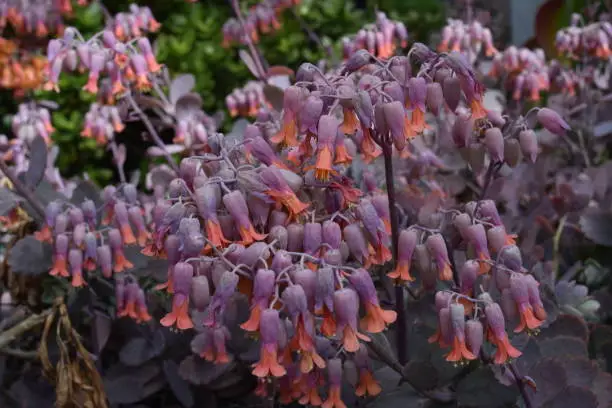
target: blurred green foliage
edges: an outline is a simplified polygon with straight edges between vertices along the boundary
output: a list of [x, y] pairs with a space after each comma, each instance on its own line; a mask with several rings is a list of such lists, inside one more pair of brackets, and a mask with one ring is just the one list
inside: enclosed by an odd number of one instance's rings
[[[205, 110], [210, 113], [225, 109], [225, 96], [234, 89], [243, 86], [252, 76], [240, 60], [237, 47], [222, 48], [222, 26], [226, 20], [234, 15], [229, 2], [218, 0], [201, 0], [196, 4], [181, 0], [151, 0], [146, 2], [163, 28], [152, 38], [159, 61], [167, 65], [172, 73], [192, 73], [196, 79], [196, 91], [202, 95]], [[286, 9], [281, 18], [281, 30], [262, 36], [259, 48], [269, 65], [283, 65], [295, 69], [304, 61], [316, 62], [326, 56], [323, 48], [309, 38], [303, 27], [304, 23], [319, 36], [324, 45], [332, 45], [337, 57], [341, 56], [339, 40], [342, 36], [353, 34], [366, 24], [374, 22], [376, 10], [386, 11], [390, 18], [404, 21], [413, 40], [427, 41], [429, 33], [440, 28], [444, 22], [444, 10], [441, 0], [389, 0], [367, 1], [364, 9], [356, 9], [352, 0], [303, 0], [294, 12]], [[55, 101], [60, 107], [52, 116], [57, 132], [54, 137], [62, 152], [59, 158], [59, 169], [66, 175], [87, 173], [95, 181], [104, 185], [114, 177], [110, 155], [92, 141], [80, 136], [83, 118], [93, 98], [80, 90], [87, 78], [83, 75], [67, 75], [62, 75], [60, 93], [38, 92], [34, 97]], [[103, 29], [103, 13], [98, 4], [94, 3], [89, 7], [77, 9], [76, 17], [67, 23], [75, 26], [87, 37]], [[129, 124], [124, 132], [118, 136], [119, 142], [128, 144], [128, 156], [127, 171], [141, 168], [145, 150], [140, 142], [140, 126]], [[111, 14], [126, 10], [131, 2], [123, 0], [103, 0], [104, 5]], [[17, 108], [9, 102], [3, 105], [2, 114], [7, 116]], [[240, 2], [244, 11], [258, 2], [250, 0]]]

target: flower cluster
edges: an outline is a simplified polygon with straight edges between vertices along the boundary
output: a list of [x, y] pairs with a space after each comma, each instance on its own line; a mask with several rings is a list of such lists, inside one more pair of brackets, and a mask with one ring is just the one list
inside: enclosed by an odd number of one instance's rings
[[523, 47], [519, 48], [511, 46], [494, 57], [492, 68], [489, 75], [496, 78], [505, 78], [505, 88], [509, 90], [512, 94], [512, 99], [519, 100], [525, 98], [534, 101], [539, 101], [541, 92], [549, 91], [550, 83], [549, 69], [543, 49], [531, 50]]
[[107, 24], [107, 28], [112, 31], [118, 40], [124, 42], [128, 42], [129, 40], [141, 37], [148, 33], [158, 32], [160, 24], [154, 17], [149, 7], [144, 6], [140, 7], [135, 4], [130, 4], [129, 12], [121, 12], [116, 14], [113, 19], [109, 20]]
[[114, 140], [114, 134], [122, 132], [125, 126], [122, 120], [117, 106], [111, 105], [101, 105], [97, 103], [92, 103], [89, 110], [85, 116], [83, 128], [81, 135], [86, 138], [94, 138], [99, 145], [104, 145], [110, 140]]
[[370, 54], [375, 55], [379, 58], [388, 58], [393, 56], [398, 45], [402, 48], [407, 47], [408, 36], [408, 32], [404, 24], [399, 21], [393, 21], [388, 18], [384, 12], [378, 12], [375, 24], [365, 27], [357, 32], [356, 36], [350, 37], [345, 37], [342, 39], [343, 53], [344, 58], [347, 59], [359, 50], [367, 50]]
[[125, 257], [124, 247], [136, 244], [144, 245], [149, 238], [149, 233], [144, 210], [134, 186], [126, 183], [119, 190], [112, 186], [105, 188], [102, 194], [104, 201], [100, 223], [98, 222], [99, 210], [91, 199], [86, 199], [78, 206], [53, 200], [45, 209], [45, 217], [43, 227], [34, 235], [39, 241], [53, 243], [53, 266], [49, 273], [53, 276], [70, 277], [72, 286], [79, 287], [86, 285], [85, 272], [92, 273], [98, 269], [105, 278], [111, 278], [113, 274], [131, 269], [134, 265]]
[[494, 45], [491, 30], [475, 20], [468, 24], [461, 20], [455, 19], [449, 19], [446, 26], [442, 29], [441, 40], [438, 46], [438, 51], [442, 52], [455, 51], [470, 55], [473, 60], [484, 50], [484, 54], [488, 57], [494, 57], [498, 52]]
[[51, 122], [51, 116], [49, 110], [43, 106], [39, 106], [33, 103], [23, 103], [18, 105], [18, 112], [12, 117], [11, 128], [14, 135], [20, 140], [26, 143], [30, 143], [38, 136], [42, 137], [48, 145], [51, 143], [51, 135], [55, 130]]
[[[95, 37], [88, 41], [83, 40], [77, 30], [69, 27], [65, 32], [63, 38], [51, 40], [48, 45], [47, 56], [49, 63], [49, 77], [44, 89], [59, 91], [58, 81], [61, 73], [67, 65], [69, 70], [77, 69], [88, 72], [89, 78], [83, 89], [94, 94], [104, 91], [100, 98], [107, 101], [124, 92], [132, 82], [138, 90], [147, 91], [153, 86], [149, 76], [161, 71], [161, 65], [157, 62], [150, 43], [146, 37], [141, 37], [133, 42], [122, 43], [111, 30], [104, 30], [99, 37]], [[105, 78], [106, 86], [98, 87], [102, 74], [107, 74]]]
[[253, 43], [257, 43], [261, 36], [277, 30], [281, 27], [279, 20], [280, 14], [286, 9], [299, 4], [301, 0], [263, 0], [255, 6], [246, 14], [244, 27], [237, 18], [231, 18], [225, 22], [222, 29], [223, 37], [222, 47], [228, 47], [234, 44], [246, 44], [248, 36]]
[[242, 116], [255, 116], [264, 107], [269, 105], [265, 98], [263, 91], [263, 83], [259, 81], [250, 81], [246, 83], [244, 87], [235, 90], [227, 96], [225, 101], [231, 117]]
[[0, 87], [15, 90], [16, 95], [20, 96], [26, 91], [38, 88], [44, 80], [44, 72], [46, 64], [46, 60], [42, 57], [38, 55], [31, 55], [27, 53], [19, 58], [14, 57], [20, 53], [25, 53], [19, 47], [18, 43], [12, 40], [0, 38]]
[[[51, 32], [61, 34], [64, 28], [62, 16], [71, 16], [73, 12], [72, 2], [69, 0], [40, 0], [33, 2], [22, 0], [3, 0], [0, 4], [0, 25], [3, 29], [8, 23], [18, 35], [33, 34], [39, 37], [47, 37]], [[87, 4], [88, 0], [79, 0], [77, 5], [82, 6]]]
[[575, 13], [572, 17], [570, 26], [562, 29], [557, 32], [555, 40], [555, 46], [559, 54], [578, 60], [582, 59], [585, 55], [602, 59], [607, 60], [611, 54], [610, 45], [612, 38], [612, 24], [607, 21], [602, 21], [593, 23], [586, 25], [582, 25], [582, 16]]

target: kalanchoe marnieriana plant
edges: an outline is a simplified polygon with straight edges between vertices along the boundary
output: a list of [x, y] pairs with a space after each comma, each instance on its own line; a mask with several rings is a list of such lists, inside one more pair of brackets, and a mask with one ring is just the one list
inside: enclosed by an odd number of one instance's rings
[[11, 130], [17, 139], [30, 144], [37, 136], [41, 136], [47, 144], [51, 144], [51, 136], [55, 131], [51, 121], [51, 116], [49, 111], [45, 106], [41, 106], [34, 103], [23, 103], [18, 105], [18, 112], [12, 117], [11, 126]]
[[249, 39], [254, 43], [258, 43], [261, 36], [276, 31], [281, 27], [280, 18], [280, 14], [285, 10], [299, 4], [301, 0], [263, 0], [254, 7], [249, 10], [244, 17], [244, 25], [236, 18], [229, 18], [222, 27], [223, 37], [222, 47], [228, 47], [234, 44], [239, 44], [246, 45]]
[[342, 38], [343, 58], [347, 59], [360, 50], [366, 50], [371, 54], [379, 58], [388, 58], [394, 54], [398, 45], [402, 48], [406, 47], [408, 43], [409, 34], [403, 22], [390, 20], [384, 12], [377, 12], [376, 22], [361, 29], [354, 36]]
[[118, 13], [111, 19], [107, 20], [107, 29], [111, 30], [119, 41], [126, 42], [132, 39], [143, 37], [145, 34], [159, 31], [160, 25], [153, 15], [149, 7], [143, 6], [142, 7], [135, 4], [130, 4], [128, 12], [122, 12]]
[[[19, 36], [26, 34], [33, 34], [41, 38], [47, 37], [51, 33], [62, 33], [64, 29], [63, 17], [70, 17], [73, 13], [72, 1], [68, 0], [49, 0], [37, 1], [33, 3], [21, 0], [3, 0], [0, 4], [0, 17], [3, 29], [7, 22]], [[78, 6], [84, 6], [88, 4], [88, 0], [78, 0]]]

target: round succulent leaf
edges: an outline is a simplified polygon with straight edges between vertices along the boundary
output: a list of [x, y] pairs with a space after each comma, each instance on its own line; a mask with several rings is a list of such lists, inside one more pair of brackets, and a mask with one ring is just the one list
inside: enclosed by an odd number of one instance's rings
[[534, 380], [537, 386], [537, 391], [527, 387], [526, 392], [529, 393], [534, 406], [539, 406], [543, 403], [553, 398], [565, 388], [567, 384], [567, 377], [562, 365], [557, 361], [551, 358], [544, 358], [534, 365], [527, 374]]
[[457, 398], [459, 405], [463, 406], [492, 408], [509, 406], [514, 404], [519, 395], [518, 390], [514, 387], [507, 386], [499, 382], [493, 372], [489, 367], [481, 367], [471, 373], [461, 380], [457, 387]]
[[543, 357], [550, 357], [567, 358], [571, 356], [576, 357], [588, 357], [587, 343], [578, 338], [570, 336], [564, 336], [562, 335], [540, 341], [539, 345]]
[[538, 338], [540, 340], [551, 338], [561, 335], [570, 336], [578, 338], [585, 342], [588, 341], [588, 335], [589, 331], [586, 323], [582, 318], [572, 315], [562, 314], [544, 330], [542, 330]]
[[598, 408], [598, 403], [596, 395], [588, 389], [571, 385], [568, 386], [553, 398], [545, 402], [542, 406], [542, 408], [573, 408], [577, 407], [584, 408]]

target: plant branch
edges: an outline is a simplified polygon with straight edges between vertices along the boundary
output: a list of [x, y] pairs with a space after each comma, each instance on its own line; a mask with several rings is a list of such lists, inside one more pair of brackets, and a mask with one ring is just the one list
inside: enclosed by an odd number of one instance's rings
[[525, 387], [525, 384], [522, 377], [513, 363], [508, 363], [508, 367], [512, 374], [518, 387], [525, 404], [525, 408], [532, 408], [533, 406], [529, 395]]
[[[380, 143], [383, 150], [385, 169], [385, 176], [388, 198], [391, 226], [391, 230], [393, 263], [392, 267], [395, 268], [398, 252], [399, 229], [398, 222], [392, 160], [392, 144], [386, 141], [381, 138], [382, 143]], [[397, 323], [396, 332], [397, 338], [398, 360], [403, 366], [407, 361], [406, 338], [406, 323], [404, 301], [404, 288], [399, 285], [395, 287], [395, 310], [397, 314]]]
[[4, 349], [6, 347], [12, 342], [16, 340], [19, 336], [41, 324], [44, 322], [48, 315], [52, 313], [53, 309], [49, 308], [40, 313], [31, 315], [27, 318], [14, 326], [0, 333], [0, 349]]
[[134, 99], [131, 93], [126, 93], [126, 97], [130, 105], [140, 118], [142, 122], [143, 122], [154, 142], [162, 151], [163, 154], [170, 166], [178, 175], [179, 169], [176, 163], [167, 149], [166, 146], [156, 130], [150, 120], [142, 110], [137, 104]]
[[110, 148], [113, 155], [113, 158], [117, 168], [120, 181], [123, 184], [127, 183], [127, 181], [125, 173], [123, 166], [119, 162], [119, 154], [118, 147], [115, 141], [113, 140], [109, 142], [109, 144]]
[[247, 45], [252, 55], [253, 60], [260, 76], [259, 80], [264, 80], [266, 77], [266, 70], [261, 59], [261, 54], [257, 50], [253, 42], [251, 37], [246, 29], [246, 23], [243, 16], [238, 3], [238, 0], [230, 0], [230, 3], [239, 21], [246, 40]]
[[0, 159], [0, 171], [9, 179], [12, 184], [14, 189], [31, 205], [39, 219], [40, 220], [44, 220], [45, 216], [45, 211], [43, 206], [30, 189], [23, 184], [19, 179], [12, 171], [6, 163], [1, 157]]

